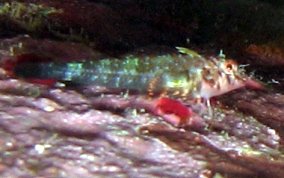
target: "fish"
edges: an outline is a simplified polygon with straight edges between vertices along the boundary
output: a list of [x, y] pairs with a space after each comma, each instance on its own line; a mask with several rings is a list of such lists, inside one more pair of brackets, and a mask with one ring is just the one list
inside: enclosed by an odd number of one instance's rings
[[222, 57], [212, 57], [206, 58], [194, 51], [183, 47], [177, 47], [179, 54], [166, 54], [140, 58], [134, 55], [128, 55], [122, 59], [114, 58], [95, 60], [83, 60], [63, 62], [44, 62], [24, 62], [19, 65], [15, 65], [13, 72], [15, 76], [24, 78], [51, 79], [69, 83], [73, 83], [80, 86], [93, 85], [102, 86], [108, 88], [135, 90], [141, 93], [145, 93], [149, 95], [160, 94], [175, 98], [196, 98], [200, 97], [206, 99], [223, 94], [236, 89], [249, 85], [251, 79], [246, 76], [243, 71], [239, 70], [238, 65], [235, 61], [225, 59]]
[[[218, 96], [239, 88], [248, 86], [256, 88], [261, 88], [260, 84], [246, 76], [243, 70], [240, 70], [238, 65], [234, 60], [226, 59], [224, 55], [220, 55], [216, 57], [205, 57], [190, 49], [182, 47], [177, 47], [177, 53], [169, 54], [162, 54], [154, 56], [147, 56], [141, 57], [134, 55], [127, 55], [122, 58], [105, 58], [97, 60], [83, 60], [63, 62], [58, 62], [54, 61], [48, 62], [24, 62], [14, 66], [13, 73], [18, 77], [26, 79], [47, 80], [71, 83], [80, 86], [92, 85], [105, 87], [109, 89], [116, 89], [133, 90], [149, 96], [157, 96], [178, 99], [183, 101], [190, 100], [202, 100], [209, 110], [209, 115], [212, 115], [210, 100], [213, 96]], [[186, 109], [180, 107], [182, 112]]]

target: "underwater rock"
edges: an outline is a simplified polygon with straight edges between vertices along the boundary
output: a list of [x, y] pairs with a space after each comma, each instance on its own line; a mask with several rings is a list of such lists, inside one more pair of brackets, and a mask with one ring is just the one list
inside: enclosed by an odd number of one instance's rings
[[[106, 55], [83, 44], [79, 43], [58, 41], [46, 39], [41, 40], [32, 38], [27, 35], [21, 35], [16, 37], [7, 39], [0, 39], [0, 53], [2, 62], [6, 58], [16, 58], [23, 55], [32, 55], [36, 56], [42, 60], [51, 61], [64, 61], [79, 60], [86, 59], [84, 60], [93, 59], [99, 59], [107, 56]], [[24, 60], [26, 59], [21, 59]]]
[[233, 92], [231, 96], [231, 98], [238, 102], [232, 102], [228, 100], [227, 100], [226, 96], [222, 101], [226, 104], [252, 116], [253, 116], [258, 119], [258, 120], [264, 124], [268, 125], [279, 132], [279, 133], [283, 134], [284, 120], [284, 112], [283, 114], [284, 108], [283, 110], [284, 104], [284, 98], [283, 94], [270, 91], [266, 91], [258, 92], [247, 90], [242, 90], [242, 92]]
[[[130, 108], [126, 109], [124, 104], [127, 99], [123, 96], [108, 96], [113, 100], [102, 109], [96, 108], [94, 104], [95, 95], [66, 88], [60, 89], [44, 87], [32, 84], [28, 84], [19, 80], [6, 79], [1, 81], [0, 94], [1, 111], [0, 115], [1, 145], [1, 176], [5, 177], [34, 176], [72, 177], [113, 176], [128, 176], [137, 177], [142, 176], [153, 177], [157, 176], [166, 177], [196, 177], [204, 175], [210, 177], [217, 174], [221, 174], [239, 177], [264, 176], [283, 177], [284, 162], [280, 148], [282, 147], [281, 138], [275, 130], [263, 124], [251, 116], [245, 116], [233, 110], [220, 109], [214, 108], [214, 120], [206, 120], [208, 128], [202, 131], [194, 131], [189, 128], [180, 129], [169, 125], [158, 117], [150, 114], [146, 111], [137, 111]], [[120, 106], [122, 110], [111, 109], [117, 102], [116, 106]], [[93, 94], [97, 93], [93, 89]]]
[[[256, 91], [241, 89], [213, 99], [212, 103], [213, 119], [197, 105], [191, 104], [181, 107], [181, 112], [188, 107], [199, 117], [190, 125], [176, 127], [154, 112], [152, 100], [140, 94], [115, 92], [92, 85], [88, 88], [45, 85], [31, 83], [7, 74], [6, 66], [0, 67], [0, 177], [85, 177], [179, 177], [183, 178], [208, 177], [244, 178], [253, 177], [271, 177], [280, 178], [284, 177], [283, 141], [284, 98], [282, 93], [275, 92], [275, 85], [269, 85], [266, 91]], [[5, 0], [0, 3], [1, 40], [0, 45], [0, 62], [26, 59], [64, 61], [83, 59], [99, 59], [111, 55], [122, 56], [126, 53], [152, 58], [156, 53], [171, 54], [173, 46], [191, 45], [196, 49], [202, 49], [205, 56], [223, 49], [228, 56], [243, 57], [241, 51], [250, 44], [265, 44], [275, 38], [283, 39], [282, 7], [269, 3], [265, 0], [217, 1], [154, 1], [80, 0], [65, 0], [61, 1], [51, 0], [23, 0], [19, 1]], [[276, 73], [274, 66], [282, 65], [282, 55], [272, 50], [261, 50], [265, 53], [257, 53], [256, 61], [245, 59], [243, 63], [252, 65], [251, 71], [256, 70], [256, 76], [261, 77], [269, 73], [267, 81], [283, 83], [282, 71]], [[140, 46], [165, 44], [164, 50], [156, 48], [148, 51]], [[22, 36], [16, 37], [16, 35], [26, 33], [33, 37]], [[82, 42], [86, 45], [69, 42], [71, 41]], [[271, 56], [281, 57], [271, 60]], [[167, 105], [164, 112], [171, 106]], [[15, 38], [7, 39], [9, 35]], [[58, 39], [66, 41], [53, 41]], [[136, 51], [130, 52], [134, 47]]]
[[260, 65], [267, 68], [270, 67], [274, 67], [278, 68], [283, 66], [284, 64], [284, 50], [279, 43], [279, 45], [257, 45], [251, 44], [246, 48], [244, 52], [246, 54], [243, 54], [251, 59], [249, 63], [255, 65]]
[[[241, 113], [233, 107], [225, 108], [218, 105], [213, 106], [214, 119], [209, 119], [203, 114], [199, 114], [206, 127], [199, 128], [187, 127], [178, 128], [171, 125], [165, 120], [151, 112], [151, 101], [142, 95], [127, 95], [119, 93], [108, 93], [105, 89], [92, 86], [85, 88], [52, 87], [28, 83], [22, 80], [9, 77], [3, 71], [0, 78], [0, 131], [1, 169], [0, 173], [2, 177], [33, 177], [37, 176], [48, 177], [90, 177], [97, 176], [108, 177], [125, 176], [136, 177], [211, 177], [223, 175], [227, 177], [284, 177], [284, 161], [282, 156], [283, 134], [278, 130], [282, 128], [280, 105], [283, 101], [279, 95], [262, 93], [249, 95], [252, 91], [242, 90], [236, 92], [243, 92], [242, 96], [232, 93], [223, 96], [222, 100], [228, 106], [234, 106], [238, 104], [241, 111], [246, 111], [241, 106], [249, 111], [246, 115]], [[40, 43], [43, 48], [24, 48], [28, 50], [33, 49], [33, 53], [38, 54], [42, 52], [47, 55], [59, 46], [59, 49], [65, 49], [58, 53], [49, 54], [55, 59], [69, 59], [64, 50], [68, 51], [68, 43], [57, 43], [46, 40], [36, 40], [28, 39], [26, 46], [35, 46]], [[4, 40], [2, 46], [2, 61], [9, 53], [9, 44], [18, 44], [19, 40]], [[75, 45], [73, 50], [76, 57], [94, 55], [89, 50]], [[198, 112], [201, 108], [193, 107], [194, 112]], [[135, 106], [149, 106], [141, 109]], [[265, 97], [267, 103], [261, 103]], [[60, 48], [61, 44], [67, 48]], [[266, 104], [263, 108], [260, 104]], [[10, 54], [11, 58], [16, 57]]]
[[284, 49], [282, 48], [283, 44], [281, 38], [274, 41], [269, 41], [263, 44], [251, 44], [248, 46], [243, 48], [242, 53], [240, 58], [245, 67], [246, 71], [252, 76], [258, 79], [264, 83], [268, 88], [272, 89], [276, 92], [283, 93], [284, 85], [284, 72], [283, 68], [284, 62]]
[[[152, 44], [168, 45], [181, 42], [185, 43], [187, 38], [191, 32], [192, 24], [188, 25], [178, 21], [162, 8], [155, 11], [146, 10], [150, 13], [145, 12], [145, 5], [139, 6], [139, 3], [131, 2], [118, 3], [114, 6], [105, 2], [92, 2], [85, 0], [78, 1], [76, 0], [67, 0], [61, 1], [47, 0], [25, 0], [13, 1], [5, 0], [0, 8], [0, 22], [3, 27], [2, 33], [11, 35], [18, 34], [27, 33], [33, 36], [45, 37], [86, 43], [107, 52], [124, 52], [139, 47]], [[158, 3], [154, 6], [160, 7]]]
[[[0, 9], [0, 14], [7, 29], [15, 30], [17, 31], [24, 30], [28, 33], [39, 36], [45, 36], [54, 37], [83, 42], [88, 42], [90, 37], [95, 43], [99, 45], [104, 43], [113, 44], [117, 43], [121, 37], [120, 35], [122, 27], [121, 25], [122, 21], [119, 15], [106, 6], [98, 3], [90, 3], [86, 1], [75, 1], [77, 0], [69, 1], [33, 1], [28, 0], [26, 1], [5, 1]], [[113, 28], [113, 24], [117, 24], [118, 29]], [[80, 15], [84, 13], [84, 16]]]

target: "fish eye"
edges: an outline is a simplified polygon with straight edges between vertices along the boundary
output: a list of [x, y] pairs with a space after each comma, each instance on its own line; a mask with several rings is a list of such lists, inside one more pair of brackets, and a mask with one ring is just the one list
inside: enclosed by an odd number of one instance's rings
[[226, 74], [232, 74], [236, 72], [237, 70], [237, 63], [235, 61], [231, 60], [226, 60], [223, 65], [223, 69]]

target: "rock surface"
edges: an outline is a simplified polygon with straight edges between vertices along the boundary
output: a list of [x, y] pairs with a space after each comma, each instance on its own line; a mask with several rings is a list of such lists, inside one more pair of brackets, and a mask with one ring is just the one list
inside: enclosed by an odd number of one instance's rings
[[[177, 128], [151, 112], [151, 103], [145, 96], [136, 94], [127, 96], [117, 93], [109, 93], [95, 86], [80, 88], [46, 86], [32, 83], [8, 74], [3, 64], [8, 61], [30, 58], [37, 60], [55, 60], [64, 61], [82, 59], [96, 59], [112, 55], [119, 55], [134, 49], [144, 56], [147, 50], [139, 48], [145, 45], [181, 46], [186, 43], [186, 37], [193, 39], [193, 48], [197, 48], [207, 54], [217, 51], [222, 44], [227, 49], [247, 49], [245, 39], [252, 34], [249, 43], [256, 39], [262, 28], [254, 35], [249, 31], [259, 27], [267, 27], [260, 17], [256, 27], [250, 25], [250, 20], [257, 17], [248, 18], [247, 15], [253, 12], [269, 12], [276, 6], [262, 1], [239, 1], [237, 13], [233, 13], [233, 17], [238, 17], [249, 6], [249, 11], [243, 14], [249, 21], [226, 21], [230, 15], [224, 7], [230, 6], [233, 1], [220, 1], [215, 7], [209, 2], [189, 3], [181, 0], [174, 4], [167, 1], [162, 5], [159, 0], [154, 2], [104, 0], [100, 1], [80, 1], [72, 0], [56, 1], [52, 0], [44, 1], [21, 0], [27, 7], [32, 8], [31, 3], [62, 9], [64, 13], [37, 16], [44, 22], [37, 24], [36, 28], [27, 28], [29, 24], [19, 24], [16, 14], [5, 14], [0, 10], [1, 35], [0, 50], [0, 151], [0, 177], [14, 178], [39, 177], [83, 178], [100, 177], [178, 177], [184, 178], [207, 177], [226, 177], [230, 178], [269, 177], [284, 178], [283, 138], [284, 100], [283, 90], [272, 84], [263, 91], [255, 91], [247, 89], [241, 89], [217, 98], [213, 108], [214, 118], [208, 118], [206, 114], [199, 113], [205, 124], [204, 128], [185, 127]], [[282, 29], [281, 24], [273, 26], [259, 41], [271, 40], [269, 34]], [[280, 73], [273, 73], [273, 67], [264, 71], [277, 79], [281, 77]], [[253, 69], [260, 78], [265, 66], [259, 66]], [[232, 52], [235, 57], [243, 57], [240, 61], [253, 62], [242, 55]], [[205, 25], [212, 14], [220, 18]], [[279, 85], [284, 86], [282, 80], [278, 79]], [[206, 37], [207, 29], [213, 29]], [[79, 34], [82, 26], [85, 33]], [[69, 29], [78, 29], [72, 34]], [[70, 42], [72, 41], [83, 42], [84, 44]], [[22, 35], [28, 33], [32, 38]], [[197, 113], [200, 109], [192, 107]], [[281, 10], [276, 8], [275, 15]], [[283, 63], [278, 57], [276, 62]], [[267, 62], [270, 56], [264, 56]], [[135, 106], [144, 106], [144, 110]], [[243, 24], [247, 29], [242, 31]], [[256, 56], [260, 61], [262, 56]], [[235, 42], [230, 45], [230, 40]], [[84, 38], [87, 33], [88, 39]]]

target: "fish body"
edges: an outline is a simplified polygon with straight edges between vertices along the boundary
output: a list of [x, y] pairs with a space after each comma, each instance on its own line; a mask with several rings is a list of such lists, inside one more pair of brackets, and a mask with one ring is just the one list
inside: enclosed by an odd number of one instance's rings
[[16, 76], [25, 78], [52, 79], [65, 82], [71, 82], [80, 85], [95, 85], [119, 89], [135, 90], [149, 95], [160, 94], [175, 98], [200, 98], [210, 99], [211, 97], [219, 95], [244, 86], [246, 85], [246, 79], [242, 73], [238, 71], [238, 65], [232, 61], [221, 58], [206, 58], [193, 51], [186, 48], [178, 48], [180, 54], [168, 54], [151, 57], [146, 56], [142, 58], [133, 55], [129, 55], [122, 59], [104, 59], [93, 61], [86, 60], [63, 63], [57, 62], [48, 62], [30, 63], [26, 62], [23, 64], [15, 66], [14, 72]]

